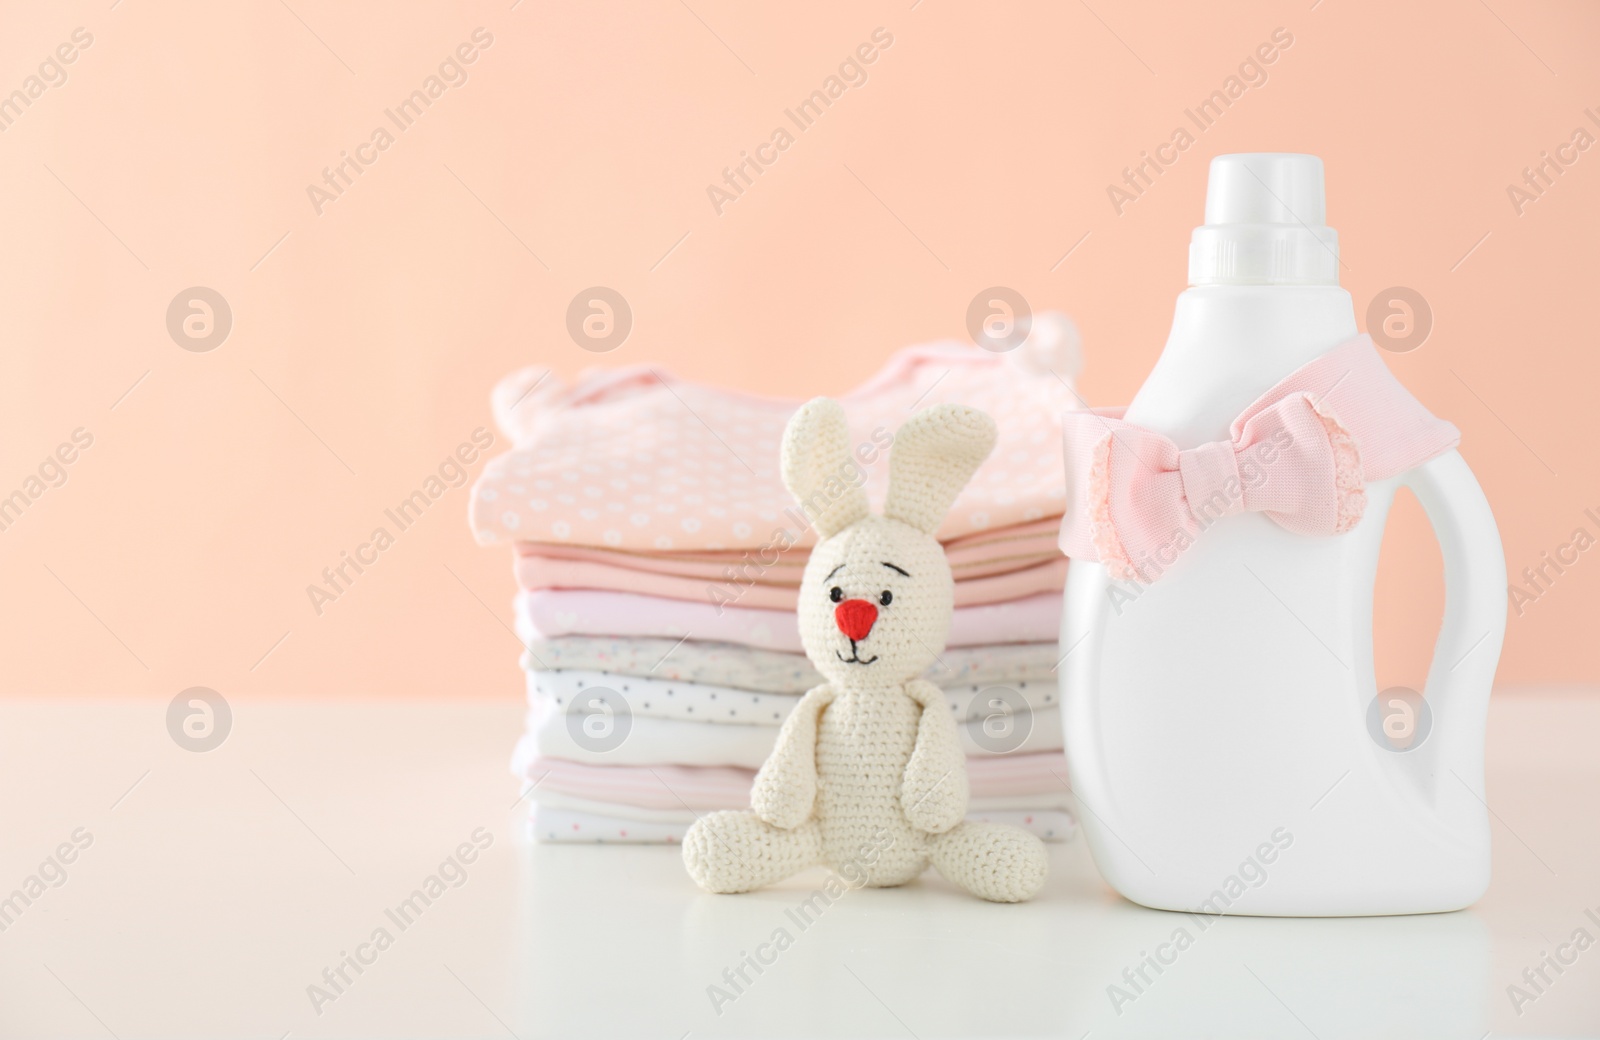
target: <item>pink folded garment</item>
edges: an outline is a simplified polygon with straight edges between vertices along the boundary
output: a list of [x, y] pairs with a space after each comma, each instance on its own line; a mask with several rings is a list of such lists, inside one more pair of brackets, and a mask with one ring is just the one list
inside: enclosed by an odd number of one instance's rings
[[[733, 606], [795, 611], [798, 600], [798, 587], [756, 584], [737, 586], [669, 575], [652, 574], [602, 563], [553, 559], [542, 556], [517, 556], [513, 569], [518, 587], [525, 590], [563, 589], [614, 590], [727, 608]], [[954, 602], [957, 607], [1005, 602], [1047, 592], [1059, 595], [1064, 585], [1068, 561], [1059, 555], [1048, 562], [996, 576], [959, 580], [954, 583]]]
[[[804, 561], [786, 561], [786, 566], [763, 567], [742, 560], [720, 564], [679, 560], [667, 555], [626, 559], [609, 558], [595, 550], [543, 546], [532, 543], [517, 543], [518, 557], [560, 563], [579, 563], [610, 568], [627, 572], [688, 579], [733, 590], [744, 584], [757, 584], [765, 587], [796, 589], [802, 583]], [[953, 576], [957, 582], [1015, 572], [1057, 560], [1061, 554], [1055, 543], [1057, 534], [1053, 531], [1041, 541], [1049, 547], [1041, 551], [1012, 554], [952, 566]]]
[[[600, 766], [539, 757], [531, 753], [531, 741], [521, 741], [512, 763], [513, 773], [539, 791], [547, 790], [589, 800], [654, 809], [708, 811], [747, 808], [755, 770], [730, 767], [663, 766]], [[1065, 756], [1058, 751], [967, 759], [967, 770], [972, 798], [993, 798], [1062, 792], [1067, 789]]]
[[[527, 368], [503, 378], [493, 393], [497, 422], [517, 447], [487, 463], [471, 495], [471, 525], [480, 544], [529, 541], [650, 551], [754, 550], [771, 544], [775, 530], [787, 529], [803, 547], [815, 539], [779, 477], [779, 447], [785, 425], [801, 402], [761, 397], [686, 381], [646, 364], [617, 369], [584, 371], [570, 386], [546, 369]], [[1065, 498], [1058, 414], [1083, 405], [1071, 385], [1081, 364], [1077, 331], [1064, 316], [1034, 315], [1029, 338], [1012, 350], [998, 353], [955, 342], [910, 348], [894, 354], [879, 375], [839, 397], [850, 423], [855, 465], [839, 478], [854, 483], [864, 479], [870, 495], [881, 498], [887, 485], [886, 446], [912, 409], [946, 401], [970, 405], [997, 417], [998, 446], [957, 500], [938, 532], [941, 540], [1061, 515]]]
[[[518, 555], [613, 566], [629, 570], [723, 583], [740, 580], [775, 586], [799, 586], [810, 550], [799, 548], [765, 554], [749, 552], [645, 552], [521, 541], [513, 546]], [[1047, 562], [1058, 556], [1059, 520], [1053, 518], [959, 539], [946, 544], [946, 555], [956, 581], [1000, 574]]]
[[[711, 603], [669, 599], [628, 592], [578, 589], [544, 589], [520, 592], [515, 600], [519, 632], [526, 633], [525, 642], [569, 635], [597, 635], [677, 638], [693, 632], [696, 638], [788, 652], [802, 652], [795, 612], [739, 606], [717, 607]], [[959, 607], [953, 613], [947, 646], [959, 647], [1021, 642], [1048, 642], [1058, 638], [1062, 597], [1052, 592], [997, 603]]]

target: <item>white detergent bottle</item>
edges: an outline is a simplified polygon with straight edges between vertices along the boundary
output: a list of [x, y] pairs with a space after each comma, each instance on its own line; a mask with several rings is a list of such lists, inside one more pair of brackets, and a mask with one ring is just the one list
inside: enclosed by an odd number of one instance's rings
[[[1095, 561], [1073, 561], [1065, 593], [1061, 675], [1067, 756], [1084, 832], [1103, 877], [1129, 900], [1160, 910], [1283, 916], [1383, 915], [1457, 910], [1480, 898], [1490, 879], [1490, 844], [1483, 765], [1487, 705], [1506, 623], [1506, 567], [1497, 527], [1480, 485], [1458, 452], [1451, 449], [1416, 468], [1366, 486], [1367, 507], [1353, 530], [1327, 537], [1292, 533], [1258, 511], [1226, 516], [1211, 523], [1156, 581], [1143, 587], [1116, 581]], [[1338, 286], [1337, 235], [1325, 225], [1323, 163], [1309, 154], [1238, 154], [1212, 160], [1204, 225], [1192, 234], [1189, 288], [1179, 296], [1167, 345], [1124, 419], [1166, 435], [1182, 450], [1229, 438], [1230, 423], [1289, 373], [1358, 335], [1350, 294]], [[1393, 495], [1410, 487], [1427, 514], [1444, 560], [1446, 606], [1420, 706], [1379, 699], [1373, 664], [1373, 600], [1380, 545]], [[1085, 488], [1068, 487], [1069, 508], [1082, 508]], [[1391, 736], [1409, 727], [1412, 740], [1404, 751]]]

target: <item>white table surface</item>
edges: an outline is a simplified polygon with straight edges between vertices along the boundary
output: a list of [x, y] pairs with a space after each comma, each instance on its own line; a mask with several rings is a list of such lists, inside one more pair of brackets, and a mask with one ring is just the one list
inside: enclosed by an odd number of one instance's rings
[[[180, 750], [165, 730], [166, 705], [139, 701], [0, 701], [1, 899], [81, 827], [94, 841], [0, 935], [0, 1035], [8, 1037], [685, 1037], [1205, 1036], [1342, 1038], [1600, 1035], [1600, 929], [1582, 911], [1600, 908], [1600, 697], [1496, 697], [1488, 783], [1495, 839], [1493, 887], [1479, 905], [1463, 913], [1411, 918], [1328, 920], [1220, 919], [1201, 933], [1190, 918], [1130, 906], [1101, 883], [1081, 839], [1052, 849], [1052, 877], [1033, 904], [997, 907], [957, 893], [933, 873], [905, 889], [850, 892], [803, 932], [784, 915], [816, 886], [820, 872], [746, 897], [705, 896], [688, 881], [675, 849], [532, 845], [505, 765], [523, 713], [516, 702], [235, 702], [232, 732], [220, 748], [203, 754]], [[494, 841], [467, 873], [403, 931], [384, 916], [480, 826]], [[1127, 966], [1186, 924], [1196, 942], [1120, 1015], [1106, 992]], [[1582, 926], [1597, 941], [1518, 1016], [1506, 987]], [[795, 942], [718, 1015], [706, 988], [783, 925]], [[315, 1013], [306, 987], [383, 925], [394, 940], [336, 999]]]

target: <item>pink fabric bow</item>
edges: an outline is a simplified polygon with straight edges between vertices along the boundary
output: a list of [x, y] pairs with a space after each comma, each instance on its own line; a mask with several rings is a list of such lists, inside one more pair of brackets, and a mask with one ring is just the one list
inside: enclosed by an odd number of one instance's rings
[[1121, 410], [1067, 412], [1063, 419], [1069, 502], [1062, 523], [1060, 547], [1068, 557], [1100, 561], [1115, 579], [1151, 584], [1212, 522], [1245, 511], [1264, 512], [1282, 528], [1311, 536], [1347, 532], [1359, 522], [1365, 507], [1365, 484], [1404, 472], [1456, 446], [1460, 431], [1427, 411], [1391, 374], [1367, 336], [1361, 336], [1308, 363], [1259, 397], [1231, 424], [1229, 439], [1182, 449], [1162, 434], [1121, 420]]

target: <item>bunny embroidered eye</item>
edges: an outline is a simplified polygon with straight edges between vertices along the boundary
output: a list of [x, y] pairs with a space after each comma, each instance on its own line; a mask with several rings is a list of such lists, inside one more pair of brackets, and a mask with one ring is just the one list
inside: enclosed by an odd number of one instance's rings
[[836, 587], [831, 588], [829, 595], [831, 601], [836, 603], [841, 601], [843, 597], [843, 593], [840, 587], [834, 586]]
[[889, 606], [893, 598], [892, 591], [885, 590], [880, 593], [879, 602], [882, 606]]

